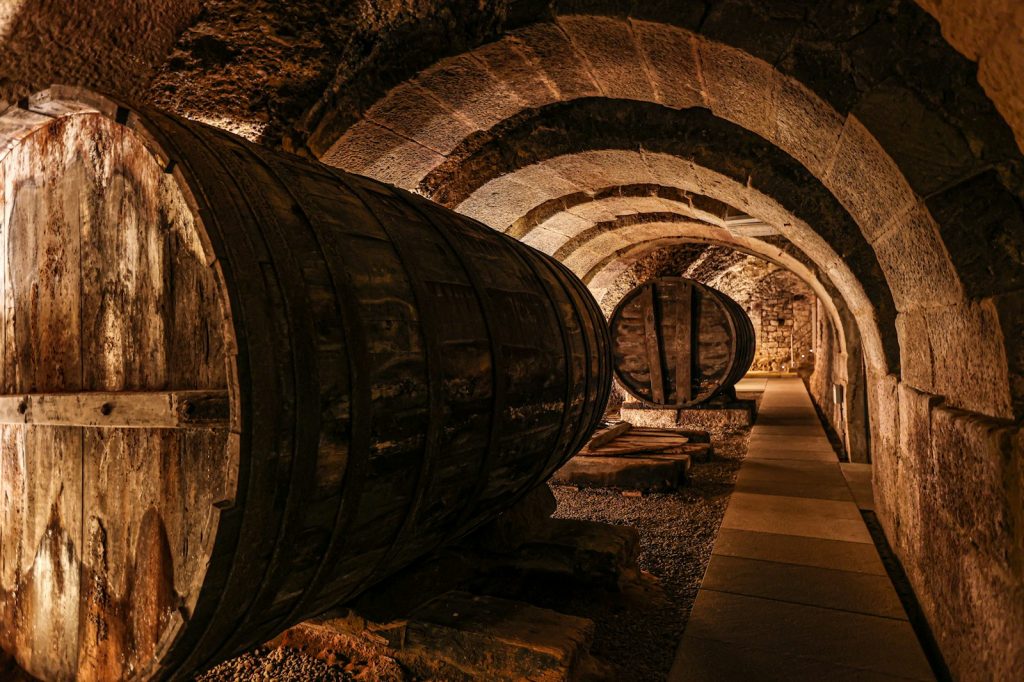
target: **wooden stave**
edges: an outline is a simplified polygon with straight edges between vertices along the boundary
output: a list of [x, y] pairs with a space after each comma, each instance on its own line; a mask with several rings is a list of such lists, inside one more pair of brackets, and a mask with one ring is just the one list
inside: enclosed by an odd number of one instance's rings
[[[696, 395], [690, 401], [657, 402], [641, 393], [627, 372], [622, 369], [617, 361], [613, 359], [613, 373], [617, 381], [628, 394], [644, 404], [659, 408], [679, 408], [701, 404], [718, 396], [741, 379], [751, 366], [756, 348], [756, 338], [751, 320], [739, 305], [726, 295], [697, 281], [681, 277], [661, 277], [642, 283], [626, 294], [616, 306], [609, 318], [608, 325], [612, 336], [613, 352], [616, 346], [616, 330], [625, 308], [633, 302], [639, 292], [660, 281], [685, 282], [695, 289], [694, 294], [708, 298], [722, 307], [731, 332], [731, 349], [729, 365], [712, 391], [702, 395]], [[692, 313], [692, 326], [697, 324], [696, 313]]]
[[[276, 538], [294, 537], [302, 517], [299, 511], [261, 518], [249, 500], [299, 499], [296, 487], [311, 473], [307, 457], [305, 470], [292, 468], [286, 495], [268, 464], [272, 453], [316, 450], [321, 431], [318, 411], [298, 407], [299, 401], [324, 394], [325, 386], [295, 387], [303, 376], [316, 375], [322, 366], [314, 363], [323, 350], [292, 345], [313, 339], [317, 320], [303, 296], [309, 290], [276, 282], [268, 274], [305, 284], [298, 263], [286, 261], [293, 251], [302, 251], [296, 239], [326, 229], [309, 216], [286, 225], [287, 212], [255, 213], [251, 197], [230, 174], [239, 170], [226, 160], [225, 152], [251, 155], [249, 160], [287, 159], [201, 125], [183, 122], [156, 112], [135, 110], [78, 89], [53, 88], [49, 98], [86, 102], [99, 113], [124, 123], [146, 139], [151, 150], [174, 175], [206, 229], [206, 234], [228, 287], [227, 304], [235, 321], [235, 374], [231, 385], [237, 445], [239, 452], [238, 493], [234, 503], [223, 505], [209, 569], [189, 625], [175, 642], [163, 642], [166, 657], [137, 676], [166, 678], [204, 667], [264, 640], [297, 620], [316, 614], [345, 596], [336, 590], [327, 601], [315, 600], [297, 611], [294, 606], [264, 624], [251, 622], [272, 608], [266, 601], [279, 576], [290, 572], [292, 562], [283, 542], [269, 542], [266, 526], [279, 528]], [[599, 420], [610, 388], [611, 367], [607, 332], [596, 303], [580, 282], [558, 263], [517, 243], [511, 250], [535, 269], [559, 280], [564, 287], [562, 309], [574, 309], [580, 333], [570, 338], [574, 355], [584, 357], [587, 368], [583, 375], [566, 360], [565, 378], [584, 379], [585, 389], [570, 420], [576, 428], [559, 430], [559, 444], [527, 479], [531, 485], [543, 480], [579, 447]], [[517, 494], [502, 500], [502, 506], [488, 508], [445, 538], [467, 532], [528, 491], [526, 486]], [[371, 183], [322, 166], [306, 165], [326, 183]], [[387, 188], [384, 193], [410, 205], [423, 201], [423, 211], [439, 210], [415, 196]], [[336, 262], [321, 272], [337, 287], [347, 271]], [[472, 229], [493, 240], [515, 241], [474, 222]], [[275, 304], [286, 301], [289, 313], [275, 320]], [[268, 560], [244, 560], [238, 548], [258, 557], [271, 554]], [[432, 537], [413, 553], [422, 554], [439, 541]], [[238, 278], [238, 272], [264, 272], [264, 278]], [[241, 627], [232, 615], [240, 610], [248, 623]], [[271, 234], [267, 216], [283, 223]], [[377, 579], [398, 567], [384, 564]], [[355, 589], [368, 586], [373, 580], [364, 576]], [[208, 633], [234, 633], [233, 639]], [[556, 319], [558, 306], [552, 304], [552, 319]], [[268, 262], [273, 266], [272, 274], [263, 271]], [[307, 208], [298, 197], [299, 213]], [[469, 225], [469, 219], [458, 217], [460, 224]], [[289, 164], [309, 163], [288, 159]], [[307, 421], [316, 414], [315, 426]], [[275, 505], [265, 502], [263, 511]]]
[[720, 394], [727, 387], [731, 387], [741, 380], [751, 366], [756, 352], [756, 336], [751, 319], [738, 303], [730, 297], [713, 289], [708, 288], [718, 294], [718, 299], [725, 307], [731, 311], [730, 320], [734, 326], [736, 342], [736, 354], [734, 362], [722, 386], [716, 394]]

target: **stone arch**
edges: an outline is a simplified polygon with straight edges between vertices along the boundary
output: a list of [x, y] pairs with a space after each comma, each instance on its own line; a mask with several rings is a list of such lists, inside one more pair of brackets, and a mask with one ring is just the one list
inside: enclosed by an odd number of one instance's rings
[[[875, 319], [875, 308], [860, 283], [843, 260], [807, 223], [792, 215], [776, 201], [756, 190], [725, 176], [675, 156], [652, 152], [608, 149], [558, 156], [499, 175], [483, 184], [456, 206], [459, 211], [487, 222], [498, 229], [508, 224], [510, 216], [528, 212], [531, 207], [549, 201], [555, 201], [566, 188], [564, 176], [580, 172], [581, 165], [596, 174], [595, 178], [583, 180], [610, 186], [623, 177], [636, 177], [639, 173], [655, 180], [662, 186], [671, 186], [685, 192], [740, 206], [749, 214], [776, 228], [806, 254], [822, 273], [826, 273], [857, 317], [868, 357], [869, 366], [880, 376], [889, 372], [883, 340]], [[539, 224], [519, 235], [520, 239], [535, 246], [542, 245], [535, 235], [546, 228]], [[548, 242], [551, 254], [576, 234], [569, 232], [554, 237], [564, 237], [561, 242]], [[511, 206], [496, 206], [490, 198], [503, 201], [507, 198], [515, 203]], [[529, 181], [530, 192], [518, 192], [517, 188], [526, 187]], [[731, 234], [723, 228], [715, 227], [726, 237]], [[614, 175], [604, 174], [605, 168]]]
[[[630, 99], [670, 108], [704, 107], [782, 149], [817, 178], [845, 208], [879, 256], [900, 311], [902, 334], [928, 337], [933, 355], [952, 354], [954, 345], [971, 337], [986, 338], [1000, 319], [994, 303], [969, 301], [930, 211], [887, 152], [855, 115], [843, 115], [798, 81], [740, 49], [716, 42], [677, 26], [634, 19], [576, 15], [558, 17], [554, 22], [529, 25], [479, 49], [438, 62], [373, 106], [327, 150], [323, 160], [412, 187], [442, 164], [459, 162], [458, 147], [528, 109], [586, 97]], [[931, 376], [925, 367], [917, 367], [905, 377], [919, 387], [947, 394], [956, 402], [958, 390], [973, 383], [963, 376]], [[957, 404], [998, 416], [1011, 416], [1008, 396], [998, 395]], [[932, 278], [939, 297], [914, 295], [924, 276]], [[980, 368], [1009, 381], [1003, 366]], [[910, 246], [926, 257], [900, 259]]]

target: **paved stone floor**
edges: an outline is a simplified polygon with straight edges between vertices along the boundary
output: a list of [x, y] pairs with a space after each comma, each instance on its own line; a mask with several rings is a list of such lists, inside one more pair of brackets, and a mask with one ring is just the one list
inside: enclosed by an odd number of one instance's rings
[[757, 419], [707, 570], [669, 677], [670, 681], [733, 680], [932, 680], [931, 670], [859, 512], [872, 505], [870, 465], [841, 464], [831, 448], [801, 380], [797, 378], [769, 378]]

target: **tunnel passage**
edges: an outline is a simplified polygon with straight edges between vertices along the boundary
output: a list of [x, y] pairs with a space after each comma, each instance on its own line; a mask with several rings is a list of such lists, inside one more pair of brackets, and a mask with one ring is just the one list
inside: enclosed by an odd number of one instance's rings
[[[832, 353], [837, 376], [864, 375], [871, 457], [880, 517], [917, 590], [954, 670], [971, 668], [981, 659], [994, 677], [1020, 664], [1011, 642], [1020, 637], [1021, 550], [1013, 548], [1022, 520], [1016, 493], [1019, 468], [997, 463], [1019, 460], [1020, 375], [1019, 288], [1021, 238], [1021, 155], [1011, 131], [981, 90], [968, 63], [945, 43], [931, 17], [909, 3], [862, 11], [857, 3], [818, 3], [800, 19], [758, 25], [763, 40], [750, 44], [748, 24], [732, 22], [714, 2], [707, 12], [688, 15], [685, 7], [585, 14], [583, 9], [524, 24], [457, 56], [439, 55], [438, 61], [355, 102], [339, 91], [317, 107], [300, 138], [325, 161], [407, 186], [555, 253], [581, 274], [652, 238], [670, 239], [655, 213], [674, 213], [677, 232], [727, 230], [730, 217], [682, 196], [715, 199], [779, 232], [827, 289], [846, 330], [856, 328], [854, 356]], [[929, 472], [966, 448], [971, 476], [954, 484]], [[998, 632], [1002, 657], [991, 658], [976, 649], [983, 632]], [[668, 187], [639, 197], [611, 197], [609, 187]], [[971, 214], [972, 196], [989, 196], [996, 215]], [[818, 405], [838, 394], [827, 381], [813, 389]], [[1002, 245], [991, 254], [979, 254], [980, 234]], [[992, 531], [980, 545], [970, 539], [979, 520]], [[599, 205], [621, 199], [623, 207], [598, 220]], [[934, 578], [948, 572], [964, 577], [955, 583]], [[965, 506], [951, 499], [987, 500]]]

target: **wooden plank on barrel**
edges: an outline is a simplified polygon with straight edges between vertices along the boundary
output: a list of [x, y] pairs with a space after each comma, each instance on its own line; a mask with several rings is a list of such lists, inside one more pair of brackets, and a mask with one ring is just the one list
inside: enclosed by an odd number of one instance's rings
[[676, 392], [675, 404], [686, 403], [692, 401], [692, 383], [691, 370], [694, 354], [694, 347], [692, 341], [692, 308], [693, 287], [687, 282], [682, 282], [678, 287], [675, 318], [676, 330], [675, 382]]
[[660, 338], [654, 300], [654, 288], [653, 283], [650, 287], [645, 287], [640, 296], [640, 302], [644, 323], [644, 337], [650, 377], [650, 384], [653, 402], [660, 404], [664, 403], [664, 381], [661, 360]]
[[229, 416], [228, 394], [226, 390], [191, 391], [128, 392], [85, 392], [62, 394], [33, 394], [0, 396], [0, 423], [11, 424], [23, 423], [32, 425], [169, 429], [227, 427]]

